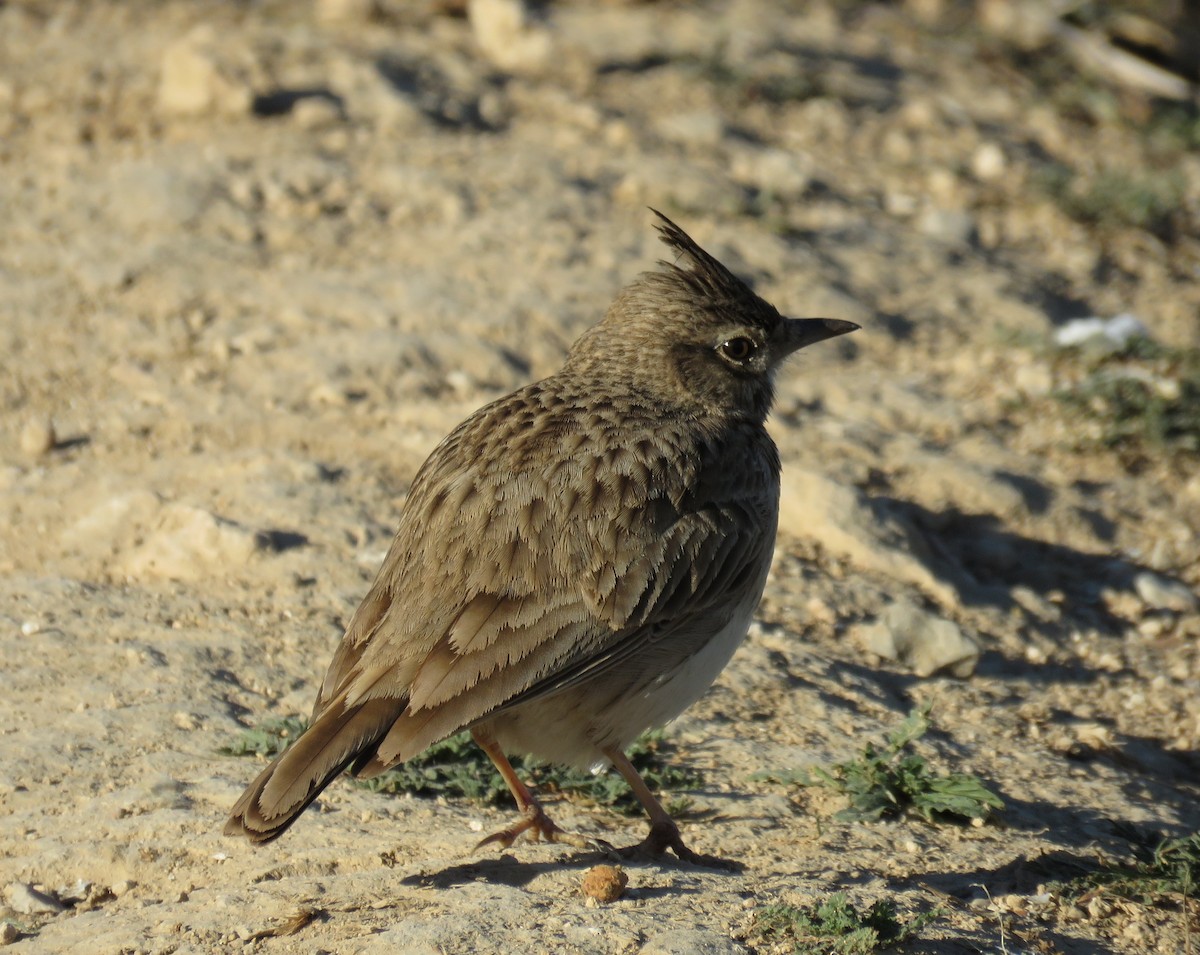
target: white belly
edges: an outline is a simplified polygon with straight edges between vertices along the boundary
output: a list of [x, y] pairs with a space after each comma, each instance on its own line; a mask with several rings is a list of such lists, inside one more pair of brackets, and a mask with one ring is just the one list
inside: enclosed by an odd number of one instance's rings
[[682, 663], [648, 683], [640, 679], [641, 688], [630, 686], [629, 668], [502, 713], [488, 724], [503, 749], [513, 754], [529, 754], [549, 762], [591, 768], [608, 763], [600, 748], [613, 745], [623, 750], [646, 730], [660, 727], [676, 717], [703, 695], [722, 671], [745, 636], [761, 593], [761, 586], [749, 593], [727, 623], [700, 645]]

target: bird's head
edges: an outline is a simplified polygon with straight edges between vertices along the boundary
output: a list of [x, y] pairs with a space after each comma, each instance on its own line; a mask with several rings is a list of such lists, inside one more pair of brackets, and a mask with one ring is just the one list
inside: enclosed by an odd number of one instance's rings
[[572, 348], [566, 368], [613, 377], [686, 412], [706, 416], [764, 421], [772, 403], [774, 374], [784, 360], [800, 348], [858, 329], [853, 322], [819, 318], [785, 318], [665, 216], [657, 212], [660, 237], [675, 253], [674, 261], [661, 263], [661, 270], [642, 274], [619, 294], [602, 321], [583, 335]]

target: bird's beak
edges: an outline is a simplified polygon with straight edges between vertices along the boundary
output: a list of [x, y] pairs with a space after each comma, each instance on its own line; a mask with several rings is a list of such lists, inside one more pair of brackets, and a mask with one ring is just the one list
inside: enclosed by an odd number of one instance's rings
[[821, 318], [806, 318], [792, 319], [785, 319], [783, 350], [786, 355], [812, 344], [855, 331], [861, 327], [857, 324], [849, 321]]

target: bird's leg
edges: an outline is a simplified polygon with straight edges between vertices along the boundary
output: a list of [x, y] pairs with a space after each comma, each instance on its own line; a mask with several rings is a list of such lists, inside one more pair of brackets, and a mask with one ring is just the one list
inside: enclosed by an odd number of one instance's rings
[[568, 844], [581, 848], [596, 848], [596, 842], [576, 833], [561, 829], [548, 816], [532, 791], [519, 777], [497, 742], [490, 734], [479, 728], [472, 728], [471, 733], [473, 738], [494, 764], [514, 797], [522, 817], [519, 821], [481, 840], [475, 847], [475, 852], [490, 844], [497, 843], [506, 848], [510, 847], [518, 837], [528, 831], [533, 842], [543, 838], [547, 842]]
[[684, 844], [678, 826], [649, 788], [636, 769], [622, 751], [613, 746], [601, 750], [627, 782], [636, 798], [648, 814], [651, 826], [648, 836], [641, 843], [618, 851], [621, 856], [628, 858], [646, 858], [659, 859], [669, 848], [682, 861], [709, 867], [724, 868], [734, 868], [737, 864], [715, 857], [695, 853]]

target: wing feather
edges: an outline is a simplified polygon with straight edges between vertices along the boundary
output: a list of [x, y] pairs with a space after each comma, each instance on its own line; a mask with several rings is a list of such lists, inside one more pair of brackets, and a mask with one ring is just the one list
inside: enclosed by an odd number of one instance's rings
[[[667, 659], [691, 652], [673, 633], [715, 634], [732, 614], [728, 582], [765, 570], [773, 537], [777, 472], [768, 467], [736, 481], [705, 468], [706, 448], [695, 443], [694, 428], [665, 429], [658, 411], [646, 408], [643, 431], [629, 412], [604, 419], [617, 435], [594, 445], [609, 448], [606, 473], [580, 432], [596, 425], [594, 408], [576, 409], [581, 420], [572, 420], [559, 399], [549, 404], [561, 418], [531, 441], [525, 408], [539, 398], [536, 384], [480, 412], [449, 435], [417, 474], [391, 549], [377, 580], [354, 616], [323, 685], [317, 709], [339, 696], [356, 704], [375, 699], [399, 699], [406, 707], [361, 772], [373, 773], [492, 713], [588, 680], [617, 666], [635, 668], [647, 653]], [[507, 462], [509, 473], [498, 473], [496, 462]]]

